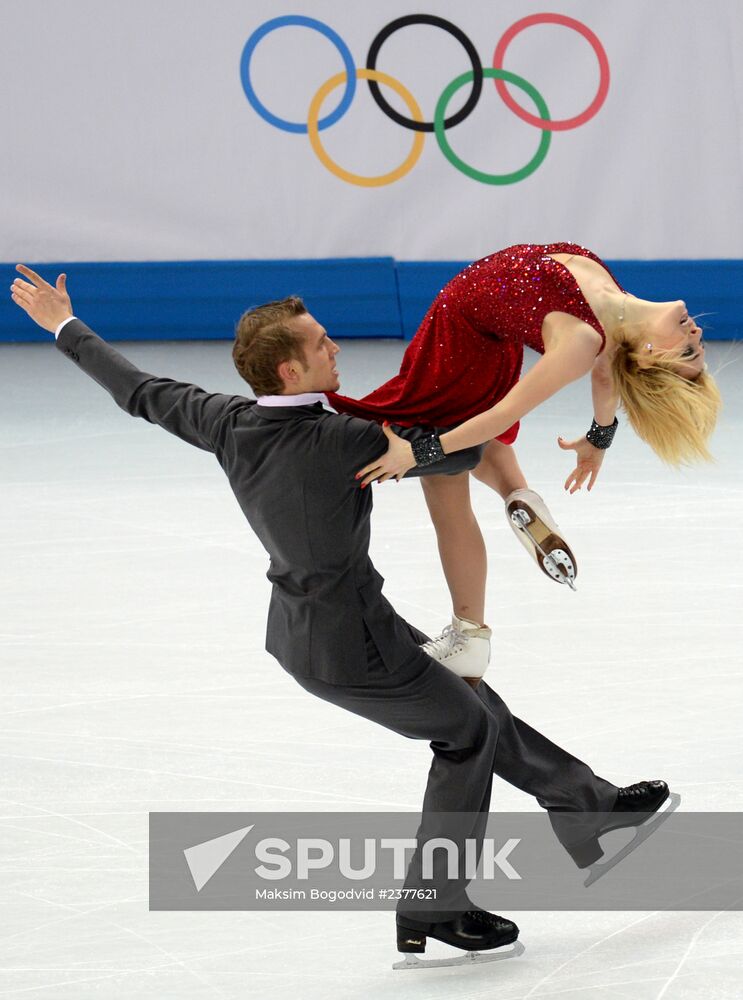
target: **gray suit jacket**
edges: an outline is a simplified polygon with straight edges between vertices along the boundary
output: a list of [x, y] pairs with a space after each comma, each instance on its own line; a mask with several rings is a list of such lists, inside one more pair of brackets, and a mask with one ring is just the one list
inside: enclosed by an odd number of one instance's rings
[[[326, 411], [320, 404], [295, 407], [263, 407], [246, 397], [206, 392], [197, 386], [161, 378], [139, 370], [76, 318], [62, 328], [56, 347], [109, 392], [121, 409], [158, 425], [191, 444], [215, 454], [243, 512], [271, 559], [267, 575], [273, 586], [267, 625], [266, 648], [292, 674], [316, 678], [332, 684], [363, 684], [367, 674], [366, 626], [386, 667], [393, 671], [417, 653], [415, 634], [382, 594], [383, 579], [373, 566], [368, 553], [373, 489], [360, 489], [354, 472], [387, 450], [387, 440], [378, 424]], [[478, 448], [453, 454], [424, 472], [451, 474], [475, 467], [482, 452]], [[410, 439], [426, 432], [417, 428], [400, 432]]]

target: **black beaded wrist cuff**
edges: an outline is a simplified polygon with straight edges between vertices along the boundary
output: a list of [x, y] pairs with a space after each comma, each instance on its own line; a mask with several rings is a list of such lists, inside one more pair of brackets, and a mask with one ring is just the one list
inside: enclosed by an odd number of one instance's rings
[[442, 449], [439, 436], [436, 432], [432, 433], [411, 442], [414, 459], [418, 467], [428, 466], [445, 458], [445, 454]]
[[584, 437], [595, 447], [601, 449], [607, 449], [611, 445], [618, 426], [618, 420], [615, 416], [613, 423], [607, 426], [598, 425], [594, 418], [589, 430]]

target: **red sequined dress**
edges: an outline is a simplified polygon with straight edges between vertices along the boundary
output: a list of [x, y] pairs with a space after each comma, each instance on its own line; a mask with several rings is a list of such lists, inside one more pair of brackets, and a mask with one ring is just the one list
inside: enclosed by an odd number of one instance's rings
[[[555, 311], [568, 313], [586, 322], [602, 336], [602, 351], [605, 341], [604, 331], [570, 271], [550, 254], [572, 254], [591, 258], [611, 274], [597, 255], [574, 243], [557, 243], [545, 245], [526, 244], [509, 247], [472, 263], [453, 278], [436, 297], [404, 354], [400, 373], [359, 401], [329, 392], [330, 404], [341, 412], [379, 421], [386, 420], [406, 426], [416, 425], [446, 427], [457, 425], [495, 405], [518, 381], [522, 366], [524, 344], [539, 353], [545, 353], [540, 329], [546, 314]], [[518, 422], [497, 438], [508, 445], [517, 438]]]

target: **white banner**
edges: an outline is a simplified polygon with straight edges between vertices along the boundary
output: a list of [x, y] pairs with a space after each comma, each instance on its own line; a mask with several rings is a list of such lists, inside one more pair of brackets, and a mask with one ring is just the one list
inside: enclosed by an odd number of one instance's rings
[[[1, 259], [44, 261], [393, 256], [403, 260], [470, 259], [517, 241], [577, 240], [608, 258], [743, 258], [743, 150], [741, 146], [743, 7], [739, 0], [624, 0], [614, 3], [579, 0], [551, 5], [513, 0], [427, 3], [414, 9], [396, 0], [350, 3], [345, 0], [293, 0], [289, 5], [265, 0], [30, 0], [13, 5], [5, 0], [0, 37], [3, 132]], [[411, 119], [432, 123], [438, 108], [439, 132], [411, 129]], [[379, 81], [379, 105], [369, 88]]]

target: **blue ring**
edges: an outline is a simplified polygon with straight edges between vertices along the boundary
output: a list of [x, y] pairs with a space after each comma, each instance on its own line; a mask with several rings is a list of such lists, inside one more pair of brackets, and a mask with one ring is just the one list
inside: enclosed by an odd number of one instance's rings
[[257, 44], [268, 34], [278, 28], [291, 25], [308, 27], [321, 33], [335, 45], [341, 54], [346, 70], [346, 88], [338, 107], [317, 124], [320, 131], [334, 124], [346, 113], [354, 98], [356, 86], [356, 71], [352, 55], [345, 43], [333, 29], [319, 20], [299, 15], [286, 15], [269, 20], [253, 32], [246, 43], [241, 56], [240, 69], [242, 85], [246, 96], [253, 109], [266, 121], [277, 128], [293, 133], [307, 134], [308, 130], [307, 124], [297, 123], [280, 118], [269, 111], [258, 98], [253, 88], [250, 78], [250, 62]]

